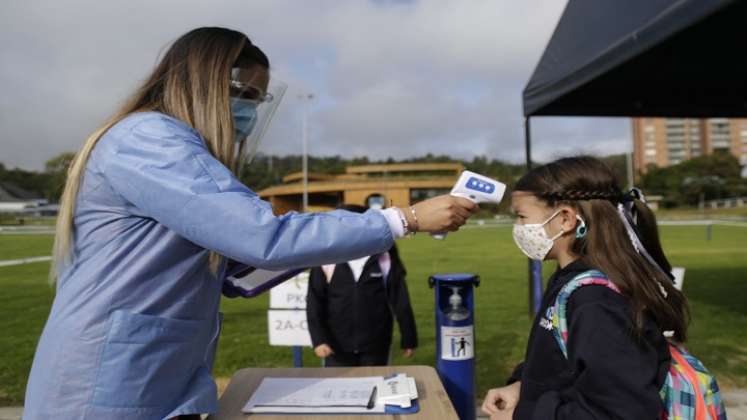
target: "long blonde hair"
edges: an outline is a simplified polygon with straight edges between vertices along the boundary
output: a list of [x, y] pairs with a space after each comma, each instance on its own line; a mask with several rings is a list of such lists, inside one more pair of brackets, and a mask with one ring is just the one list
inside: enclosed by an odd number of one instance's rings
[[[234, 129], [229, 100], [229, 83], [232, 68], [236, 66], [247, 67], [259, 65], [269, 70], [269, 62], [265, 54], [242, 33], [224, 28], [206, 27], [192, 30], [176, 40], [166, 52], [154, 70], [123, 106], [101, 127], [88, 137], [70, 165], [57, 219], [52, 264], [50, 271], [50, 282], [55, 281], [62, 267], [70, 262], [74, 256], [72, 246], [74, 239], [74, 217], [76, 201], [89, 156], [103, 134], [114, 125], [132, 113], [151, 111], [161, 112], [181, 120], [200, 133], [212, 155], [230, 169], [236, 172]], [[210, 265], [213, 270], [217, 268], [222, 257], [211, 251]]]

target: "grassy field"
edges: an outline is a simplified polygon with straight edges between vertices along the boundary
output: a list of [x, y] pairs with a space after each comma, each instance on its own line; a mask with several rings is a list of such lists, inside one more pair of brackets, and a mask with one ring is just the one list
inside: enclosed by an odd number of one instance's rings
[[[476, 321], [478, 385], [480, 396], [489, 387], [502, 383], [514, 365], [522, 359], [530, 323], [527, 313], [526, 261], [513, 244], [509, 227], [463, 230], [440, 243], [424, 235], [398, 242], [409, 273], [408, 282], [418, 325], [420, 345], [413, 359], [407, 360], [395, 351], [394, 364], [434, 364], [435, 343], [433, 293], [426, 285], [429, 274], [449, 272], [472, 272], [480, 274], [483, 284], [477, 289]], [[713, 240], [707, 242], [704, 226], [664, 226], [662, 232], [665, 247], [673, 263], [687, 268], [685, 291], [691, 302], [693, 317], [689, 347], [710, 368], [715, 371], [723, 387], [747, 387], [747, 227], [714, 226]], [[0, 268], [0, 331], [0, 355], [0, 405], [21, 404], [35, 345], [51, 305], [53, 290], [46, 283], [47, 263]], [[228, 377], [237, 369], [250, 366], [261, 367], [288, 366], [292, 364], [291, 349], [268, 346], [266, 314], [267, 296], [251, 300], [224, 300], [225, 323], [215, 368], [216, 377]], [[51, 238], [47, 236], [20, 236], [0, 235], [0, 259], [49, 254]], [[319, 362], [307, 348], [304, 352], [305, 366], [318, 366]], [[546, 265], [543, 275], [548, 276], [554, 267]]]
[[739, 208], [716, 208], [718, 209], [705, 208], [701, 210], [696, 208], [659, 209], [656, 213], [658, 220], [671, 219], [686, 219], [690, 220], [695, 219], [705, 219], [712, 218], [716, 219], [723, 218], [743, 218], [747, 217], [747, 207], [743, 207]]
[[50, 255], [53, 242], [53, 236], [49, 235], [9, 235], [0, 235], [0, 260], [5, 260], [21, 258], [43, 256]]

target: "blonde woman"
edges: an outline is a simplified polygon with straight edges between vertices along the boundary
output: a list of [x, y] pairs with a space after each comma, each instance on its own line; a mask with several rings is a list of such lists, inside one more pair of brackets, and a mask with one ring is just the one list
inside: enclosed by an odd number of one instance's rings
[[258, 117], [268, 102], [269, 62], [265, 54], [240, 32], [219, 28], [198, 28], [178, 38], [131, 100], [84, 144], [70, 168], [57, 228], [53, 274], [58, 292], [35, 355], [26, 394], [24, 419], [164, 419], [216, 411], [216, 388], [210, 373], [221, 320], [218, 309], [227, 260], [267, 269], [318, 266], [385, 252], [395, 239], [411, 231], [452, 231], [458, 229], [476, 208], [470, 201], [442, 195], [402, 210], [395, 208], [358, 214], [341, 211], [274, 216], [270, 207], [233, 175], [243, 150], [252, 148], [262, 128]]

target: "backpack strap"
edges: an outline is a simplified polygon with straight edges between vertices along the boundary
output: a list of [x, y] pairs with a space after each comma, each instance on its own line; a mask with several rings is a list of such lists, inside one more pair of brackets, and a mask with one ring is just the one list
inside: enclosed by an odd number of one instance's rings
[[[726, 420], [726, 410], [715, 377], [704, 367], [700, 361], [688, 353], [683, 347], [674, 345], [670, 342], [669, 349], [672, 360], [666, 380], [659, 393], [664, 405], [660, 419]], [[604, 286], [616, 292], [621, 293], [618, 287], [613, 283], [601, 272], [597, 270], [589, 270], [576, 276], [564, 286], [558, 294], [554, 305], [549, 308], [546, 317], [552, 320], [552, 332], [563, 354], [567, 358], [568, 325], [567, 320], [567, 303], [572, 293], [580, 287], [591, 285], [597, 285]]]
[[552, 308], [552, 314], [547, 318], [552, 320], [552, 332], [564, 356], [568, 358], [567, 351], [568, 329], [567, 314], [567, 303], [572, 293], [580, 287], [592, 285], [599, 285], [604, 286], [618, 293], [621, 293], [618, 287], [608, 279], [606, 275], [598, 270], [590, 270], [579, 274], [567, 283], [560, 291]]

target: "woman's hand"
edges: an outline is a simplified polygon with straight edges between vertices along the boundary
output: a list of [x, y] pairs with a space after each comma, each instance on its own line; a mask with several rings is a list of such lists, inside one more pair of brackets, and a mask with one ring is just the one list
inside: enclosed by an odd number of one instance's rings
[[515, 382], [512, 384], [504, 387], [491, 389], [487, 393], [482, 406], [482, 411], [486, 414], [491, 416], [491, 419], [511, 419], [515, 408], [519, 400], [521, 382]]
[[413, 215], [409, 209], [401, 209], [408, 220], [409, 225], [416, 228], [420, 231], [434, 233], [452, 231], [457, 231], [460, 226], [464, 225], [467, 219], [480, 208], [478, 205], [468, 199], [446, 195], [442, 195], [418, 203], [413, 206], [419, 222], [415, 223]]
[[334, 352], [329, 345], [325, 343], [326, 344], [321, 344], [318, 346], [314, 348], [314, 352], [318, 358], [325, 358], [333, 354], [334, 354]]
[[406, 348], [408, 349], [403, 349], [403, 356], [408, 359], [412, 357], [414, 354], [415, 349], [411, 348]]

